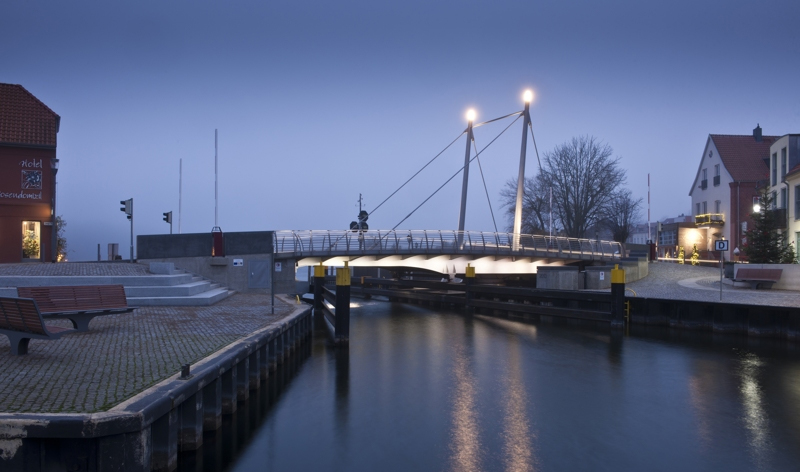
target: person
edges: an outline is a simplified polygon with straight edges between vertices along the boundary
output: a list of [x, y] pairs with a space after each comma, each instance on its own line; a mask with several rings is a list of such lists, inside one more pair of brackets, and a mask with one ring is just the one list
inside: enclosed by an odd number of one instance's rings
[[364, 238], [363, 231], [359, 231], [358, 233], [359, 249], [360, 250], [364, 250]]
[[410, 251], [413, 247], [413, 239], [411, 233], [409, 232], [407, 236], [408, 248]]

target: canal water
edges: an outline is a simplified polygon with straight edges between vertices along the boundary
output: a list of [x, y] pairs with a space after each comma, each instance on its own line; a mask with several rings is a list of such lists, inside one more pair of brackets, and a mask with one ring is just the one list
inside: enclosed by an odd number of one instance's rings
[[[359, 300], [352, 310], [350, 349], [334, 348], [318, 332], [297, 361], [278, 372], [278, 383], [251, 398], [249, 407], [240, 407], [238, 425], [230, 425], [206, 444], [225, 456], [223, 463], [206, 455], [204, 469], [291, 471], [564, 471], [569, 470], [608, 471], [775, 471], [800, 469], [800, 354], [787, 344], [759, 342], [756, 346], [741, 338], [653, 331], [612, 336], [608, 328], [529, 323], [478, 315], [469, 317], [453, 312], [379, 301]], [[238, 432], [239, 439], [230, 439], [230, 431]]]

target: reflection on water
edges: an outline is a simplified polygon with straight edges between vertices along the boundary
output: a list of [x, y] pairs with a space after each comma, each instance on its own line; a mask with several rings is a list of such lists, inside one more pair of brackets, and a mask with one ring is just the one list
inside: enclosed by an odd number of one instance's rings
[[760, 470], [770, 470], [769, 461], [771, 446], [769, 436], [769, 419], [764, 407], [763, 392], [758, 380], [759, 370], [763, 365], [763, 361], [756, 355], [752, 353], [745, 353], [741, 358], [741, 365], [739, 371], [741, 381], [739, 389], [744, 409], [744, 420], [749, 436], [749, 445], [756, 467]]
[[445, 470], [528, 471], [593, 470], [703, 471], [796, 470], [800, 459], [800, 362], [797, 351], [767, 343], [749, 344], [745, 339], [647, 330], [625, 335], [607, 329], [527, 323], [482, 316], [466, 317], [456, 313], [368, 300], [353, 312], [350, 349], [333, 348], [318, 332], [306, 351], [279, 371], [233, 415], [226, 415], [222, 430], [205, 435], [202, 453], [181, 453], [181, 470], [285, 471], [290, 470], [374, 471]]
[[530, 430], [527, 409], [527, 395], [524, 382], [521, 377], [522, 372], [521, 365], [519, 341], [516, 337], [509, 337], [509, 361], [505, 379], [505, 389], [507, 393], [505, 406], [504, 429], [504, 462], [507, 471], [534, 471], [534, 451], [535, 435]]
[[475, 401], [476, 392], [475, 381], [471, 372], [470, 361], [471, 356], [467, 355], [463, 346], [459, 346], [454, 355], [453, 374], [455, 385], [452, 412], [451, 464], [450, 469], [456, 471], [480, 471], [480, 443], [478, 422]]

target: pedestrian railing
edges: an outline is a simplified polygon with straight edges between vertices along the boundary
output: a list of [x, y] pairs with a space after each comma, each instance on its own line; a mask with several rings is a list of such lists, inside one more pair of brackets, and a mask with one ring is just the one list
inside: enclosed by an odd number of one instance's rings
[[379, 230], [357, 231], [335, 230], [274, 231], [273, 249], [276, 254], [293, 255], [298, 257], [373, 256], [401, 255], [406, 256], [420, 255], [431, 257], [441, 255], [534, 257], [545, 257], [590, 260], [612, 260], [621, 258], [622, 250], [619, 242], [538, 235], [445, 230]]

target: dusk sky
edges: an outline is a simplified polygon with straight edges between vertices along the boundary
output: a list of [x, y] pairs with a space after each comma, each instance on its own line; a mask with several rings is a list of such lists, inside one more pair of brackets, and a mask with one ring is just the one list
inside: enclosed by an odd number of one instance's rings
[[[465, 129], [465, 111], [474, 106], [480, 122], [522, 109], [522, 91], [533, 88], [532, 123], [540, 155], [575, 136], [592, 135], [611, 146], [627, 172], [627, 185], [636, 197], [647, 198], [647, 173], [651, 174], [652, 220], [691, 213], [689, 193], [708, 134], [750, 134], [758, 123], [766, 136], [800, 132], [800, 1], [681, 1], [442, 2], [162, 1], [140, 0], [133, 2], [5, 0], [0, 15], [0, 82], [22, 85], [61, 116], [57, 212], [66, 219], [70, 261], [96, 259], [97, 244], [120, 243], [120, 253], [127, 257], [130, 228], [118, 201], [134, 197], [135, 234], [167, 233], [161, 213], [173, 210], [177, 233], [179, 160], [183, 159], [182, 232], [210, 232], [214, 224], [214, 130], [219, 129], [219, 224], [224, 232], [288, 229], [346, 229], [358, 212], [357, 197], [362, 192], [367, 212], [371, 210]], [[370, 229], [391, 229], [464, 164], [464, 137], [422, 174], [369, 218]], [[500, 231], [510, 224], [498, 197], [505, 182], [517, 175], [521, 130], [520, 120], [480, 157]], [[459, 176], [399, 227], [405, 229], [456, 229], [462, 180]], [[466, 229], [495, 231], [475, 161], [471, 170]], [[475, 130], [479, 150], [511, 122], [507, 120]], [[535, 151], [529, 142], [526, 175], [538, 172]]]

